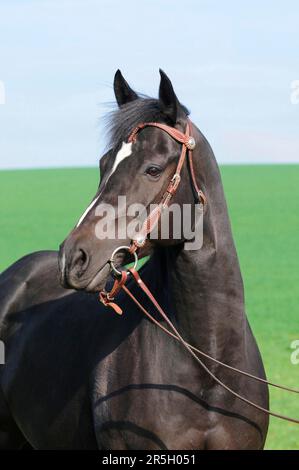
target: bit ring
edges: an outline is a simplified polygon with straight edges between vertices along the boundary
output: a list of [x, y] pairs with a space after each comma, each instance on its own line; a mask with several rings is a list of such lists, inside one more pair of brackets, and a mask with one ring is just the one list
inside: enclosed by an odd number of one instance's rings
[[[121, 272], [115, 265], [114, 258], [117, 253], [122, 250], [130, 251], [130, 247], [125, 245], [123, 246], [117, 247], [113, 252], [109, 261], [111, 268], [114, 273], [114, 274], [118, 275], [118, 276], [122, 274], [122, 270]], [[138, 260], [138, 256], [136, 252], [133, 252], [134, 260], [134, 264], [133, 269], [135, 270], [137, 266]], [[127, 273], [129, 273], [128, 270]]]

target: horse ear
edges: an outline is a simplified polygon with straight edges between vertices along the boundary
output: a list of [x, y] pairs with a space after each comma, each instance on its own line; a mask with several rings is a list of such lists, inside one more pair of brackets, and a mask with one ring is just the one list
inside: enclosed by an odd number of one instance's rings
[[117, 102], [119, 106], [121, 106], [127, 103], [135, 100], [138, 99], [138, 95], [132, 90], [127, 82], [124, 78], [120, 70], [118, 69], [115, 74], [114, 81], [114, 91], [116, 99]]
[[176, 124], [180, 109], [180, 104], [177, 98], [170, 80], [163, 70], [159, 69], [160, 74], [161, 78], [159, 90], [159, 103], [161, 111], [170, 119], [173, 124]]

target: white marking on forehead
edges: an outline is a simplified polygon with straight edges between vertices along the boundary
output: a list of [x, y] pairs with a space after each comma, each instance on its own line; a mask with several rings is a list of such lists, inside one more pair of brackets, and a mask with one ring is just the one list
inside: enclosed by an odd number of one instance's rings
[[91, 203], [84, 212], [80, 218], [78, 222], [76, 227], [77, 227], [81, 224], [88, 213], [90, 211], [97, 201], [99, 197], [98, 195]]
[[[106, 180], [104, 187], [106, 186], [107, 182], [111, 176], [115, 171], [120, 163], [126, 158], [130, 156], [132, 153], [132, 143], [129, 143], [123, 142], [121, 147], [117, 154], [111, 171], [109, 175]], [[84, 212], [80, 218], [78, 222], [76, 227], [78, 227], [83, 221], [88, 213], [94, 206], [98, 200], [100, 196], [99, 194], [91, 203]]]
[[131, 141], [130, 143], [123, 142], [121, 147], [116, 156], [110, 176], [113, 174], [118, 166], [125, 158], [129, 157], [132, 153], [132, 145]]

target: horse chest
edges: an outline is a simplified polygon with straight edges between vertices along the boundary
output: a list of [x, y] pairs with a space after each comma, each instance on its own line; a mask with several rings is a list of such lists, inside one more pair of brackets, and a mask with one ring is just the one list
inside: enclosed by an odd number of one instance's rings
[[155, 332], [155, 342], [151, 341], [151, 336], [147, 330], [146, 335], [125, 341], [117, 353], [110, 355], [101, 365], [95, 375], [93, 409], [96, 437], [100, 448], [109, 449], [221, 449], [256, 448], [261, 445], [259, 433], [245, 420], [241, 421], [233, 410], [234, 404], [229, 405], [222, 393], [214, 385], [202, 372], [173, 341], [163, 339]]
[[[123, 348], [122, 354], [115, 356], [111, 355], [96, 374], [99, 379], [95, 382], [94, 401], [94, 420], [99, 447], [107, 449], [200, 449], [205, 447], [207, 433], [211, 430], [218, 418], [211, 419], [205, 406], [206, 402], [200, 386], [197, 382], [198, 370], [180, 357], [171, 344], [168, 349], [169, 355], [163, 359], [163, 352], [158, 348], [144, 347], [139, 354], [130, 354], [130, 347]], [[174, 353], [178, 360], [175, 368], [173, 362]]]
[[128, 386], [121, 392], [118, 397], [114, 396], [106, 406], [96, 411], [95, 430], [97, 441], [100, 448], [105, 449], [121, 449], [174, 450], [178, 449], [191, 450], [214, 449], [254, 449], [262, 446], [262, 440], [258, 432], [247, 423], [230, 416], [225, 416], [221, 412], [209, 410], [189, 397], [184, 395], [184, 391], [174, 386], [158, 387], [159, 386]]

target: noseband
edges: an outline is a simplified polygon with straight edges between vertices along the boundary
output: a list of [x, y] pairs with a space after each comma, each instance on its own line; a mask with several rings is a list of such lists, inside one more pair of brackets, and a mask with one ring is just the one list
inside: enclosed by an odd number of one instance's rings
[[[105, 291], [101, 291], [99, 295], [101, 301], [105, 306], [109, 306], [118, 314], [122, 314], [121, 308], [114, 302], [115, 296], [119, 293], [121, 289], [126, 293], [146, 316], [163, 331], [177, 341], [180, 342], [185, 349], [215, 382], [236, 398], [264, 413], [284, 420], [299, 424], [299, 420], [273, 412], [251, 401], [233, 390], [219, 379], [201, 359], [198, 355], [214, 362], [227, 369], [262, 383], [273, 386], [277, 388], [298, 394], [299, 390], [290, 388], [270, 382], [254, 375], [231, 366], [216, 359], [199, 349], [194, 347], [185, 341], [139, 275], [135, 268], [138, 260], [136, 251], [145, 244], [147, 237], [157, 224], [162, 214], [162, 210], [169, 206], [171, 200], [177, 190], [181, 180], [181, 172], [187, 155], [191, 180], [195, 203], [205, 205], [206, 203], [206, 198], [204, 194], [198, 187], [196, 181], [193, 163], [193, 156], [192, 152], [196, 145], [194, 137], [192, 135], [192, 123], [188, 118], [185, 134], [177, 129], [161, 123], [151, 122], [139, 124], [132, 132], [129, 137], [128, 142], [136, 142], [137, 136], [140, 131], [146, 127], [155, 127], [161, 129], [178, 142], [182, 144], [182, 148], [175, 172], [168, 185], [158, 206], [148, 215], [136, 237], [131, 240], [130, 246], [122, 246], [115, 249], [110, 259], [110, 263], [111, 269], [116, 277], [114, 284], [110, 292]], [[148, 298], [169, 328], [166, 327], [148, 312], [132, 293], [125, 285], [129, 274], [131, 274], [134, 280], [143, 292]], [[135, 259], [134, 267], [126, 271], [121, 271], [116, 268], [114, 260], [116, 253], [121, 250], [125, 250], [131, 253]]]

